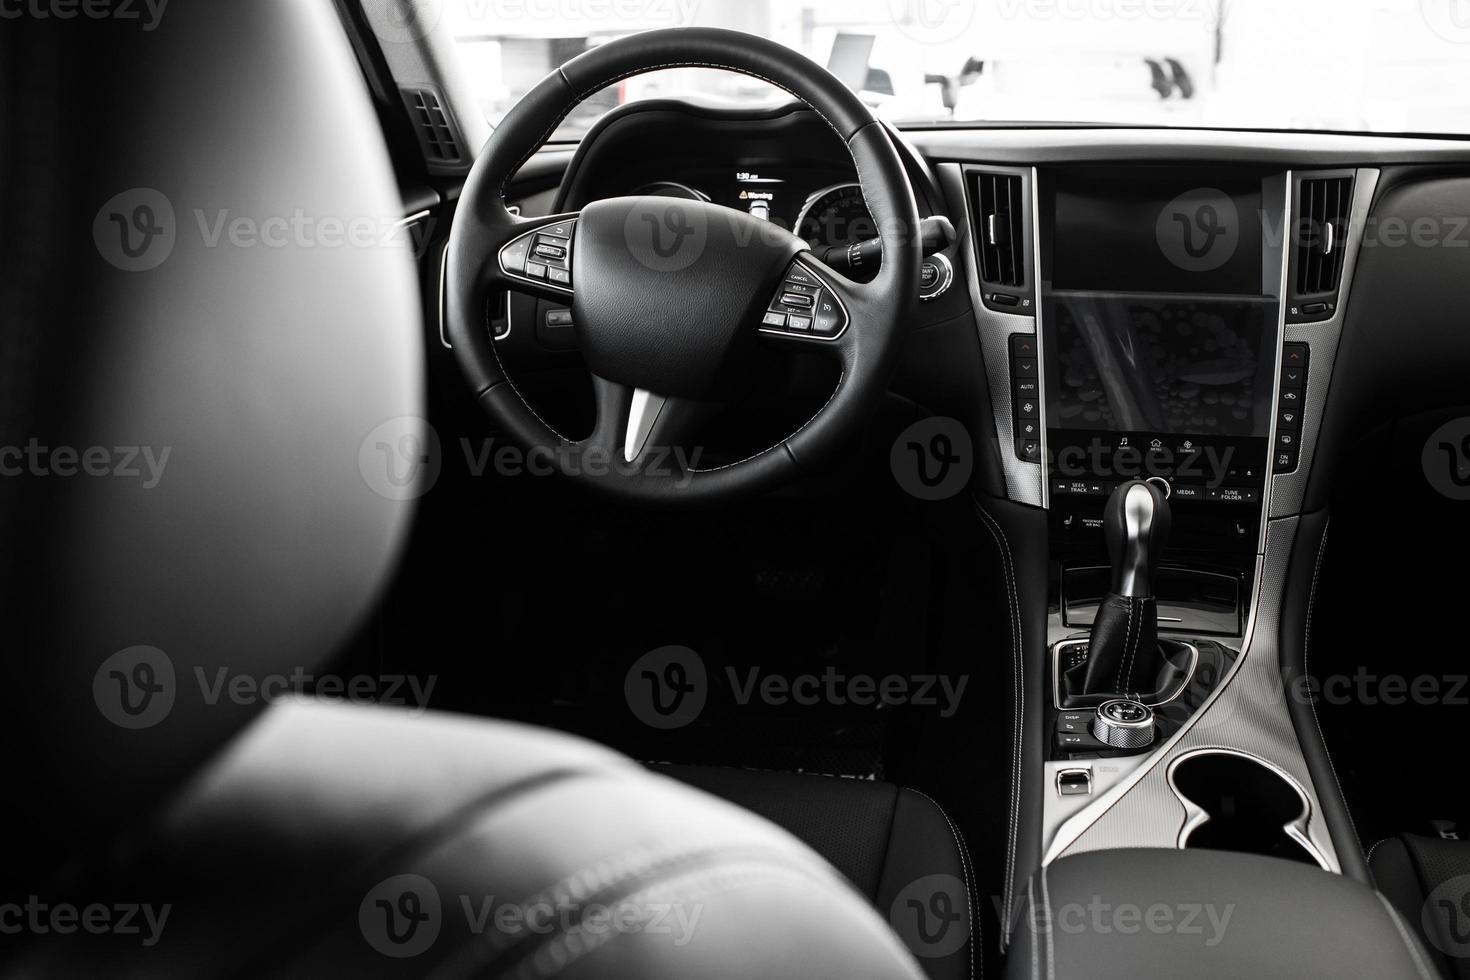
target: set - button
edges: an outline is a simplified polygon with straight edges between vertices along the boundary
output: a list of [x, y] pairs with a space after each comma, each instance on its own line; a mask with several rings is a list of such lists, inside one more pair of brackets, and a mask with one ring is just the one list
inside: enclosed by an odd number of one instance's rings
[[1276, 408], [1276, 435], [1272, 451], [1273, 473], [1285, 473], [1294, 471], [1298, 464], [1309, 367], [1309, 350], [1307, 344], [1289, 343], [1284, 345], [1279, 399]]

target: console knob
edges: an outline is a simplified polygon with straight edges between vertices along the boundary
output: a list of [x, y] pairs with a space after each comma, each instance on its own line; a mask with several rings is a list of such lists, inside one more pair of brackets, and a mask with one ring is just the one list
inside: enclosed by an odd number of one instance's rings
[[1137, 749], [1149, 746], [1154, 741], [1155, 723], [1152, 710], [1142, 703], [1128, 699], [1114, 699], [1099, 705], [1092, 727], [1094, 736], [1109, 746], [1122, 749]]

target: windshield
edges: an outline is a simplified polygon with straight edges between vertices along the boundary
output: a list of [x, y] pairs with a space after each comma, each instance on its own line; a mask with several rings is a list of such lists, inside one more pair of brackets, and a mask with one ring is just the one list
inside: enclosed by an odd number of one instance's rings
[[[773, 38], [822, 64], [853, 88], [878, 115], [901, 124], [1000, 124], [1020, 122], [1470, 134], [1470, 0], [608, 0], [445, 0], [443, 9], [462, 68], [492, 126], [540, 78], [571, 57], [606, 40], [647, 29], [680, 26], [723, 26]], [[556, 137], [576, 139], [606, 110], [630, 100], [675, 97], [742, 106], [781, 101], [785, 94], [759, 82], [716, 71], [692, 69], [654, 73], [627, 80], [593, 96], [564, 122]]]

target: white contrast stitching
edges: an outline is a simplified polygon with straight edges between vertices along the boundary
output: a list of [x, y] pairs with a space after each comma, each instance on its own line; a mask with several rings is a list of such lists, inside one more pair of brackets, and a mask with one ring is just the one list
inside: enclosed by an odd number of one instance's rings
[[1380, 892], [1374, 894], [1387, 911], [1402, 941], [1409, 952], [1418, 973], [1423, 980], [1432, 980], [1433, 974], [1427, 968], [1421, 957], [1419, 948], [1417, 943], [1407, 931], [1397, 911]]
[[[972, 897], [968, 852], [956, 826], [946, 811], [931, 797], [917, 789], [907, 788], [911, 792], [923, 798], [936, 808], [947, 823], [959, 853], [966, 892], [967, 915], [972, 931], [969, 945], [970, 973], [971, 978], [976, 977], [975, 958], [975, 946], [983, 940], [983, 933]], [[983, 979], [983, 957], [980, 975]]]

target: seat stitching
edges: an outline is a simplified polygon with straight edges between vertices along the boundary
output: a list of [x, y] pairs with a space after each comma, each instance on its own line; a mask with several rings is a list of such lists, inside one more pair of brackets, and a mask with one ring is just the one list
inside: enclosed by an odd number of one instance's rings
[[1018, 595], [1015, 582], [1014, 563], [1004, 529], [976, 500], [974, 504], [992, 537], [1001, 548], [1012, 622], [1013, 694], [1015, 706], [1015, 735], [1012, 748], [1012, 792], [1006, 877], [1006, 892], [1002, 905], [1004, 913], [1001, 942], [1006, 942], [1006, 928], [1010, 918], [1014, 887], [1021, 788], [1021, 768], [1024, 733], [1025, 696], [1024, 669]]
[[1046, 918], [1045, 927], [1047, 976], [1049, 980], [1054, 980], [1055, 974], [1055, 960], [1054, 942], [1048, 880], [1048, 867], [1043, 865], [1040, 872], [1042, 897]]
[[1380, 902], [1388, 913], [1404, 945], [1408, 950], [1418, 973], [1423, 980], [1432, 980], [1433, 975], [1427, 968], [1421, 956], [1417, 943], [1407, 931], [1398, 912], [1381, 893], [1375, 891], [1375, 896]]
[[1373, 872], [1371, 862], [1374, 854], [1379, 846], [1389, 840], [1393, 837], [1386, 837], [1374, 843], [1368, 850], [1365, 856], [1365, 860], [1367, 864], [1370, 876], [1377, 883], [1376, 875]]
[[1032, 980], [1040, 980], [1039, 961], [1039, 944], [1040, 938], [1037, 934], [1036, 922], [1035, 881], [1034, 875], [1028, 882], [1027, 889], [1027, 900], [1029, 909], [1031, 913], [1028, 918], [1032, 937], [1031, 946], [1031, 972]]
[[[966, 893], [967, 914], [971, 929], [969, 957], [970, 961], [970, 977], [976, 977], [975, 945], [983, 940], [983, 931], [978, 919], [971, 889], [968, 851], [955, 824], [943, 807], [927, 794], [917, 789], [905, 788], [910, 792], [914, 793], [926, 800], [937, 810], [947, 823], [959, 854]], [[982, 956], [980, 976], [983, 977], [983, 958]]]

